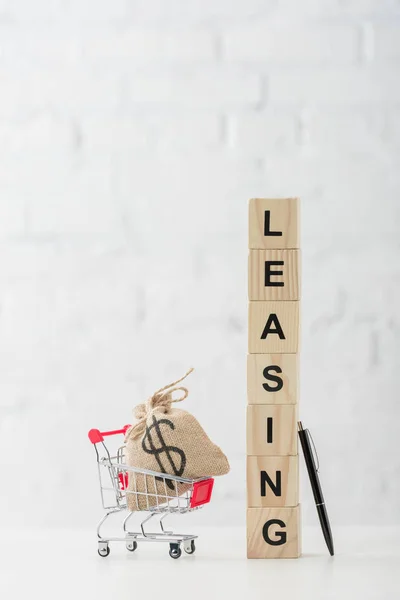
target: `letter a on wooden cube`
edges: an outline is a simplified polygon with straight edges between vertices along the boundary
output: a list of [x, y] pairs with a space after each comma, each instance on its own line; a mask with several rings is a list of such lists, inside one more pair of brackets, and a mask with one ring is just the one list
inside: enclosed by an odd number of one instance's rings
[[298, 351], [299, 329], [299, 301], [271, 302], [249, 302], [249, 326], [248, 337], [249, 353], [261, 354], [266, 353], [295, 353]]
[[300, 275], [299, 271], [300, 261], [300, 250], [250, 250], [248, 262], [248, 292], [249, 300], [298, 300], [300, 296]]
[[252, 456], [285, 456], [297, 454], [297, 405], [247, 405], [247, 455]]
[[265, 199], [256, 198], [249, 201], [249, 248], [257, 249], [280, 248], [299, 248], [299, 198]]
[[299, 501], [298, 494], [298, 456], [247, 456], [247, 495], [248, 507], [270, 507], [297, 506]]
[[297, 354], [249, 354], [247, 357], [247, 386], [248, 404], [296, 404], [298, 400], [299, 359]]
[[271, 558], [298, 558], [301, 553], [300, 524], [300, 505], [295, 507], [283, 508], [247, 508], [247, 554], [248, 558], [258, 558], [262, 559]]

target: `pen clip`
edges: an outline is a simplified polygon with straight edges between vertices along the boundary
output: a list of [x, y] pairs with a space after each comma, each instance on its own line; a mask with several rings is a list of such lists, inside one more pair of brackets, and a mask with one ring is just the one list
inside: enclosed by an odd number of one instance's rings
[[313, 450], [313, 455], [315, 456], [316, 468], [317, 474], [319, 471], [320, 466], [319, 462], [319, 459], [315, 444], [310, 432], [309, 429], [306, 429], [306, 433], [311, 443]]

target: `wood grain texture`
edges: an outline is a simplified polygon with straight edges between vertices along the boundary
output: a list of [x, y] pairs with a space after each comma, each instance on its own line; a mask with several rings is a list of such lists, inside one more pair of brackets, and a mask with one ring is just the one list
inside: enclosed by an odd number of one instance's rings
[[[249, 248], [257, 249], [280, 248], [299, 248], [300, 239], [299, 232], [299, 206], [300, 202], [298, 198], [266, 199], [254, 198], [249, 201]], [[265, 235], [265, 212], [269, 210], [269, 231], [274, 232], [281, 232], [283, 235]]]
[[270, 249], [268, 250], [250, 250], [248, 260], [248, 292], [249, 300], [298, 300], [300, 297], [300, 250], [294, 250]]
[[[247, 456], [247, 503], [248, 507], [280, 507], [297, 506], [299, 499], [299, 482], [298, 456]], [[271, 487], [262, 475], [263, 473], [267, 474], [273, 484]]]
[[[280, 456], [297, 455], [298, 450], [297, 431], [297, 405], [247, 405], [247, 455], [264, 456]], [[272, 422], [267, 420], [272, 418]]]
[[[265, 302], [259, 301], [251, 301], [249, 304], [249, 316], [248, 321], [249, 325], [248, 338], [248, 343], [249, 353], [261, 354], [266, 353], [294, 353], [298, 352], [300, 322], [299, 321], [299, 301], [286, 301], [282, 302], [276, 301]], [[267, 323], [271, 315], [275, 315], [283, 332], [284, 340], [277, 332], [268, 333], [264, 339], [261, 339]], [[274, 318], [273, 328], [276, 329], [276, 322]]]
[[[247, 508], [247, 557], [251, 559], [284, 558], [298, 558], [301, 554], [300, 517], [300, 505], [295, 507], [285, 508]], [[271, 542], [280, 545], [274, 545], [269, 542]]]
[[[296, 404], [298, 401], [299, 383], [299, 358], [298, 354], [249, 354], [247, 357], [247, 394], [248, 404]], [[270, 379], [273, 376], [274, 380]]]

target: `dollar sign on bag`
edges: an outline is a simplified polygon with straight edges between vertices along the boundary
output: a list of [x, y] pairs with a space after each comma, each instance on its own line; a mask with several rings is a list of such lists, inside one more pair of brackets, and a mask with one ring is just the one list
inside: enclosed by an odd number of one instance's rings
[[[170, 420], [162, 418], [158, 420], [153, 414], [152, 418], [153, 422], [150, 426], [146, 426], [146, 432], [142, 441], [142, 447], [145, 452], [154, 456], [158, 464], [160, 473], [173, 474], [180, 477], [183, 474], [186, 463], [186, 457], [184, 451], [175, 446], [170, 446], [166, 444], [161, 431], [161, 425], [167, 426], [174, 431], [175, 425]], [[174, 490], [174, 484], [171, 480], [165, 479], [166, 483], [171, 490]], [[170, 468], [168, 471], [164, 466], [164, 460], [169, 463]], [[154, 439], [152, 432], [153, 428], [155, 432]], [[157, 480], [164, 480], [160, 477], [156, 477]]]

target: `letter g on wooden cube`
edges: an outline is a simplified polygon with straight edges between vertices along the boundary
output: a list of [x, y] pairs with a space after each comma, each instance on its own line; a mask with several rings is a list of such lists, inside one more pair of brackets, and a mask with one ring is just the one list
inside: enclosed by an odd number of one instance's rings
[[301, 553], [300, 540], [300, 505], [295, 507], [277, 508], [248, 508], [247, 513], [247, 554], [248, 558], [295, 558], [299, 557]]

